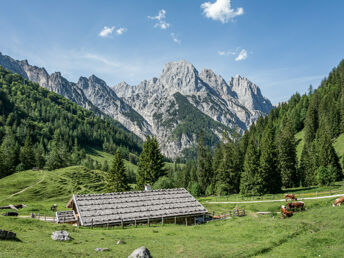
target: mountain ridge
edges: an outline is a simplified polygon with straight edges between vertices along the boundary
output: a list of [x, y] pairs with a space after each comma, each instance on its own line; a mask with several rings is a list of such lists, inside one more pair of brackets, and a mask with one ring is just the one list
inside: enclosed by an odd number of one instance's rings
[[[136, 86], [131, 86], [124, 81], [110, 88], [102, 79], [94, 75], [86, 77], [81, 76], [76, 83], [70, 82], [62, 76], [60, 72], [55, 72], [49, 75], [45, 68], [30, 65], [27, 60], [19, 61], [0, 53], [0, 65], [44, 87], [69, 99], [87, 109], [105, 114], [120, 122], [128, 129], [143, 139], [148, 135], [155, 135], [160, 143], [162, 152], [169, 157], [175, 158], [181, 155], [183, 149], [192, 147], [197, 140], [198, 130], [207, 130], [206, 140], [214, 145], [214, 139], [220, 140], [224, 131], [236, 130], [243, 132], [260, 116], [268, 114], [272, 107], [271, 102], [261, 94], [260, 88], [244, 77], [233, 77], [227, 82], [221, 76], [215, 74], [211, 69], [204, 69], [200, 72], [189, 62], [183, 60], [166, 63], [160, 76], [148, 80], [144, 80]], [[187, 107], [196, 112], [203, 122], [203, 125], [197, 122], [191, 123], [191, 120], [197, 120], [197, 116], [192, 115], [186, 116], [180, 106]], [[220, 122], [221, 126], [213, 122]], [[197, 124], [197, 129], [193, 126]]]

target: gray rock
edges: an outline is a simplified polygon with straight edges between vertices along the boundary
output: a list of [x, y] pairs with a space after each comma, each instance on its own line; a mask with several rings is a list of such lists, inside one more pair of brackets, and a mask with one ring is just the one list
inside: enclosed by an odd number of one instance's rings
[[[214, 134], [219, 140], [224, 130], [236, 128], [241, 132], [246, 129], [262, 115], [266, 115], [272, 107], [270, 101], [263, 97], [258, 87], [245, 78], [240, 77], [236, 77], [228, 83], [220, 76], [215, 74], [211, 69], [204, 69], [200, 74], [193, 65], [184, 60], [177, 62], [171, 62], [166, 64], [160, 77], [145, 81], [136, 86], [131, 86], [124, 82], [112, 87], [116, 94], [141, 115], [151, 126], [151, 133], [156, 136], [160, 144], [162, 152], [167, 156], [174, 158], [180, 154], [183, 149], [193, 146], [196, 141], [196, 133], [183, 133], [180, 138], [173, 137], [175, 129], [184, 122], [183, 118], [178, 118], [177, 114], [181, 113], [186, 106], [189, 112], [198, 118], [197, 110], [205, 116], [204, 120], [212, 120], [221, 123], [222, 127], [218, 126], [208, 127], [206, 129]], [[177, 93], [181, 94], [183, 99], [175, 95]]]
[[15, 240], [16, 238], [16, 233], [10, 231], [2, 230], [0, 228], [0, 239], [3, 240]]
[[124, 241], [122, 240], [118, 240], [117, 243], [117, 245], [124, 244]]
[[69, 236], [69, 233], [66, 231], [60, 230], [62, 231], [56, 231], [52, 233], [51, 238], [54, 240], [63, 241], [67, 241], [71, 240]]
[[128, 257], [129, 258], [150, 258], [152, 257], [149, 250], [144, 246], [143, 246], [139, 248], [134, 250]]
[[108, 251], [111, 249], [107, 248], [96, 248], [95, 251], [98, 252]]

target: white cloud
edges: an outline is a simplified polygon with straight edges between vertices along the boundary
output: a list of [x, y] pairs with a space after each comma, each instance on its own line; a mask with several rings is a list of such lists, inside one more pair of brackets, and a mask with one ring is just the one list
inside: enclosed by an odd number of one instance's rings
[[181, 40], [179, 39], [175, 33], [170, 33], [170, 37], [171, 36], [173, 41], [178, 44], [181, 44]]
[[248, 53], [246, 49], [242, 49], [241, 47], [237, 47], [235, 50], [221, 51], [217, 51], [217, 54], [221, 56], [236, 56], [234, 60], [237, 61], [245, 60], [248, 56]]
[[100, 31], [99, 36], [102, 37], [109, 37], [113, 32], [115, 28], [115, 26], [110, 27], [104, 26], [104, 28]]
[[243, 48], [235, 59], [235, 61], [239, 61], [244, 60], [248, 57], [248, 54], [246, 50], [244, 49]]
[[154, 24], [155, 29], [156, 28], [159, 27], [159, 28], [164, 30], [170, 27], [170, 24], [166, 22], [166, 11], [163, 9], [161, 9], [158, 14], [157, 16], [148, 16], [148, 18], [152, 20], [156, 20], [158, 22]]
[[127, 28], [122, 27], [118, 29], [117, 28], [116, 33], [117, 35], [121, 35], [128, 30], [127, 29]]
[[216, 0], [216, 3], [206, 2], [200, 5], [203, 10], [203, 14], [208, 18], [221, 21], [222, 23], [226, 23], [230, 20], [237, 16], [242, 15], [244, 12], [243, 8], [231, 9], [231, 0]]
[[237, 50], [235, 51], [220, 51], [216, 52], [219, 54], [217, 55], [223, 56], [236, 55], [237, 54]]

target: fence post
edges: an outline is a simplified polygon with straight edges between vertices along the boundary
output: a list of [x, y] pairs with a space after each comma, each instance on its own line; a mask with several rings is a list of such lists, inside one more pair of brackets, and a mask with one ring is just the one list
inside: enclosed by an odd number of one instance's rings
[[93, 219], [92, 217], [91, 224], [91, 229], [93, 229]]
[[196, 217], [194, 217], [194, 225], [196, 225]]
[[122, 218], [121, 220], [121, 226], [123, 230], [124, 228], [124, 223]]
[[174, 223], [177, 224], [177, 219], [175, 215], [174, 219]]
[[185, 219], [186, 226], [188, 226], [187, 216]]

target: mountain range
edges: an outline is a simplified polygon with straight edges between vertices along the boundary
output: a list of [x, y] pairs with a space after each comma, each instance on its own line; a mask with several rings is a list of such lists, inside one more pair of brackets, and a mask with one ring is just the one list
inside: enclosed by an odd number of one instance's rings
[[225, 130], [230, 133], [234, 130], [241, 132], [245, 130], [261, 116], [267, 115], [272, 107], [271, 102], [263, 96], [258, 86], [247, 79], [238, 75], [232, 77], [227, 81], [209, 69], [205, 69], [200, 72], [190, 63], [184, 60], [166, 63], [160, 77], [142, 81], [140, 84], [134, 86], [128, 85], [125, 81], [110, 88], [103, 80], [93, 75], [88, 78], [82, 77], [75, 83], [69, 81], [58, 72], [50, 74], [43, 68], [30, 65], [27, 60], [19, 61], [0, 53], [0, 65], [34, 82], [47, 89], [63, 96], [85, 108], [101, 114], [105, 114], [118, 121], [131, 131], [143, 139], [148, 135], [155, 135], [159, 142], [163, 153], [167, 156], [173, 158], [181, 155], [183, 150], [193, 147], [199, 133], [202, 129], [207, 144], [213, 145], [218, 142]]

